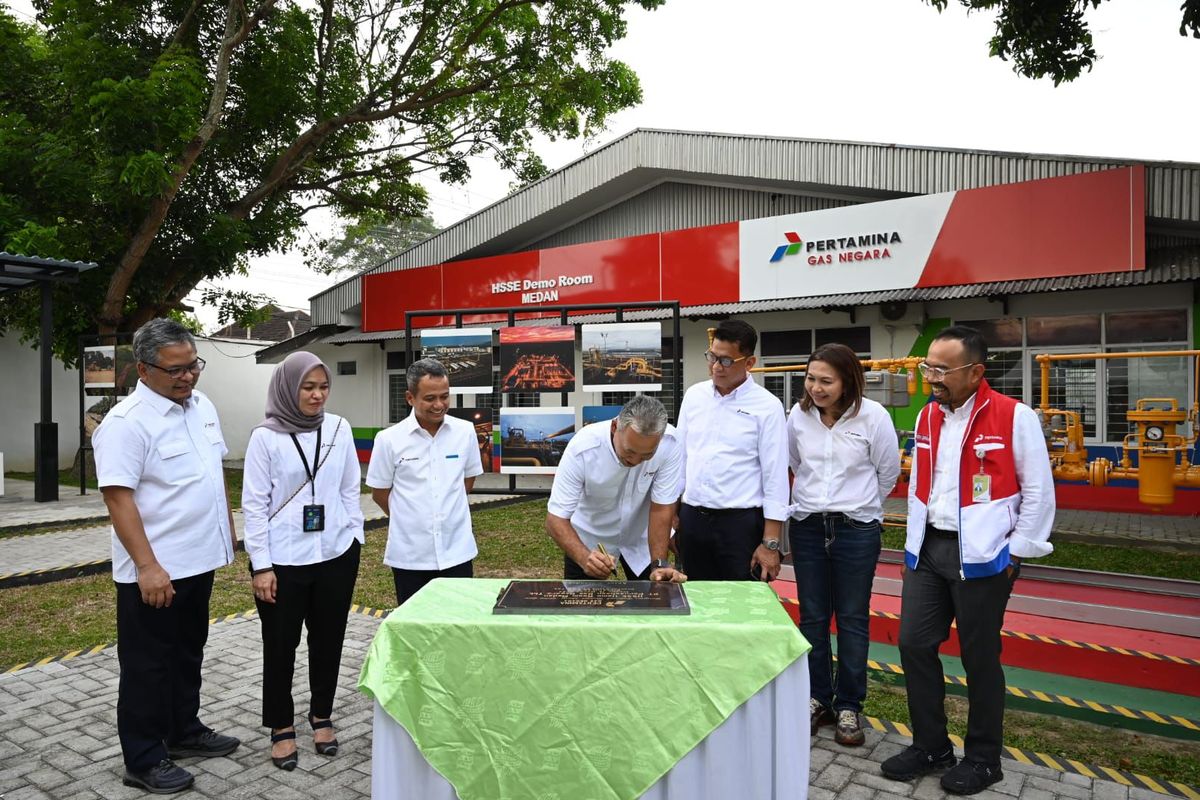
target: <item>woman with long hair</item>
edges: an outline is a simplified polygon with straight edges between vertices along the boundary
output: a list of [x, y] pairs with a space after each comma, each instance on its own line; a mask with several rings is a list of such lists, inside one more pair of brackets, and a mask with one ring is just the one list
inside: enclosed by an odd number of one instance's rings
[[360, 470], [349, 421], [325, 411], [331, 384], [329, 369], [313, 354], [301, 350], [290, 355], [276, 368], [269, 385], [265, 420], [252, 432], [246, 453], [242, 501], [246, 543], [263, 642], [263, 724], [271, 729], [272, 761], [279, 769], [292, 770], [298, 765], [292, 684], [296, 651], [303, 626], [308, 630], [310, 701], [308, 717], [317, 754], [335, 756], [338, 746], [331, 719], [347, 619], [364, 539], [360, 494]]
[[[792, 408], [787, 422], [790, 463], [794, 476], [789, 537], [800, 605], [800, 630], [813, 647], [810, 656], [810, 728], [813, 735], [821, 725], [835, 725], [835, 741], [846, 746], [860, 746], [865, 740], [860, 717], [866, 694], [870, 598], [876, 563], [881, 549], [883, 502], [895, 486], [900, 468], [898, 441], [890, 416], [882, 405], [864, 396], [863, 368], [854, 352], [842, 343], [819, 346], [808, 360], [802, 400]], [[837, 618], [837, 670], [833, 668], [830, 625]]]

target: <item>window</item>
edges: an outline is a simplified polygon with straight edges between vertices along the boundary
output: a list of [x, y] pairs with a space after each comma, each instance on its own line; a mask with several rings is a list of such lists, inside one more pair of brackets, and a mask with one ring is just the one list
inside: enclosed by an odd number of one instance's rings
[[389, 424], [396, 423], [407, 417], [411, 409], [406, 400], [406, 385], [404, 373], [394, 373], [388, 375], [388, 390]]
[[336, 368], [338, 376], [351, 376], [357, 374], [357, 361], [339, 361]]
[[[1041, 400], [1041, 369], [1034, 356], [1041, 353], [1106, 352], [1189, 349], [1189, 316], [1186, 309], [1158, 309], [1044, 317], [960, 321], [981, 331], [990, 348], [986, 376], [992, 388], [1037, 407]], [[1175, 398], [1181, 407], [1186, 409], [1194, 373], [1194, 363], [1182, 357], [1145, 359], [1068, 359], [1051, 362], [1050, 405], [1055, 408], [1079, 412], [1088, 441], [1118, 443], [1133, 429], [1125, 415], [1142, 398]], [[1179, 432], [1188, 435], [1191, 430], [1184, 426]]]
[[812, 330], [793, 330], [791, 331], [771, 331], [763, 332], [760, 337], [760, 353], [762, 357], [781, 356], [806, 356], [812, 352]]
[[833, 343], [842, 343], [860, 355], [869, 357], [871, 350], [871, 327], [865, 326], [863, 327], [818, 329], [814, 331], [816, 347]]

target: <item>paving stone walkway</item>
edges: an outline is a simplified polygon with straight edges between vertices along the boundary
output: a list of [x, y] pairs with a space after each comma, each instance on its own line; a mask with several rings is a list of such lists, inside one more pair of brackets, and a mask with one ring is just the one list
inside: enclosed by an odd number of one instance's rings
[[[194, 790], [179, 797], [291, 800], [316, 797], [353, 800], [370, 797], [372, 704], [356, 690], [358, 673], [379, 619], [353, 613], [349, 621], [335, 710], [341, 752], [331, 760], [316, 755], [305, 727], [299, 726], [300, 767], [292, 773], [276, 769], [270, 763], [267, 736], [258, 723], [262, 666], [257, 619], [237, 619], [212, 626], [206, 653], [201, 719], [218, 731], [240, 737], [244, 744], [228, 758], [182, 760], [181, 764], [196, 775]], [[115, 710], [118, 669], [116, 650], [0, 675], [0, 796], [5, 800], [123, 800], [150, 796], [121, 784], [123, 768], [115, 733]], [[899, 735], [868, 731], [866, 746], [852, 749], [837, 746], [824, 728], [812, 747], [809, 797], [818, 800], [890, 800], [894, 798], [941, 800], [945, 797], [935, 776], [904, 784], [880, 776], [878, 764], [910, 743]], [[977, 796], [981, 800], [1052, 800], [1059, 798], [1110, 800], [1161, 800], [1164, 795], [1005, 759], [1003, 781]], [[307, 693], [306, 649], [301, 645], [295, 681], [297, 706], [303, 710]]]

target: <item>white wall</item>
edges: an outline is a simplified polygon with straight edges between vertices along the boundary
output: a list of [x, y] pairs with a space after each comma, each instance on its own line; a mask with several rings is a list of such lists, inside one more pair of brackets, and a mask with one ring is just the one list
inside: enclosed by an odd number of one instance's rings
[[[266, 391], [274, 365], [257, 365], [253, 354], [270, 342], [227, 340], [197, 340], [198, 355], [207, 362], [198, 387], [213, 400], [219, 412], [231, 459], [243, 458], [252, 427], [262, 420], [265, 407]], [[3, 423], [0, 427], [0, 451], [5, 454], [4, 469], [31, 472], [34, 468], [34, 424], [40, 419], [40, 365], [37, 349], [20, 343], [15, 335], [0, 337], [0, 373], [6, 377], [0, 384], [0, 408], [4, 409]], [[60, 470], [71, 466], [79, 446], [79, 370], [66, 368], [56, 360], [52, 366], [53, 418], [58, 424]]]
[[[5, 453], [4, 470], [32, 471], [34, 467], [34, 424], [40, 420], [40, 364], [39, 351], [31, 345], [21, 343], [17, 335], [10, 331], [8, 335], [0, 337], [0, 407], [3, 411], [3, 420], [0, 424], [0, 452]], [[60, 468], [70, 466], [79, 444], [79, 372], [65, 368], [61, 362], [55, 360], [52, 365], [52, 420], [58, 424]]]
[[197, 354], [207, 362], [197, 387], [212, 400], [217, 409], [228, 450], [227, 459], [243, 459], [252, 428], [262, 421], [265, 413], [267, 390], [275, 365], [256, 363], [254, 354], [272, 342], [220, 339], [197, 339]]

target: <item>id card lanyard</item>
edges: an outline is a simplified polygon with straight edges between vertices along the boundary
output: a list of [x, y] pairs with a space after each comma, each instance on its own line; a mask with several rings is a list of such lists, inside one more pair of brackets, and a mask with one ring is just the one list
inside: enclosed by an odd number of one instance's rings
[[305, 473], [309, 480], [312, 492], [312, 501], [315, 505], [315, 480], [317, 471], [320, 465], [320, 461], [319, 457], [321, 448], [322, 432], [319, 426], [316, 433], [316, 445], [313, 463], [311, 470], [306, 456], [295, 433], [291, 433], [290, 435], [300, 457], [304, 467]]
[[322, 430], [318, 426], [313, 463], [311, 467], [295, 433], [290, 434], [305, 469], [305, 473], [309, 480], [311, 491], [312, 503], [303, 507], [302, 530], [306, 532], [318, 532], [324, 530], [324, 506], [316, 503], [315, 490], [315, 479], [320, 466], [320, 461]]

